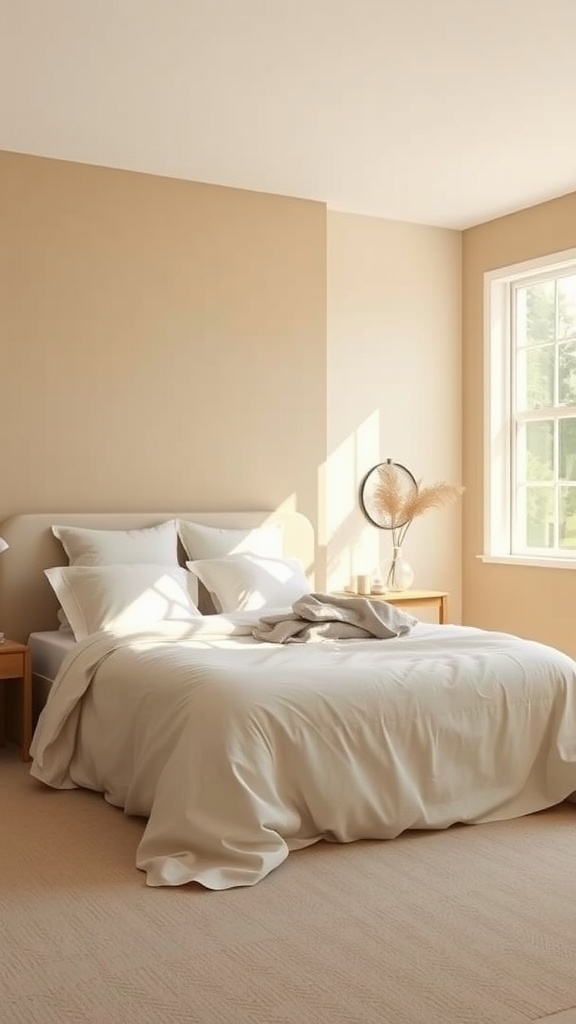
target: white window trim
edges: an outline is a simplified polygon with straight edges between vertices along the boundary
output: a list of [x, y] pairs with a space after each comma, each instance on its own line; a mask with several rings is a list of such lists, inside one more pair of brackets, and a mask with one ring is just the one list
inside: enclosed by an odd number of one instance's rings
[[[477, 557], [483, 562], [576, 570], [576, 559], [539, 553], [532, 555], [514, 555], [510, 553], [511, 525], [511, 463], [510, 455], [511, 379], [510, 332], [504, 325], [510, 323], [509, 296], [509, 284], [530, 274], [537, 275], [539, 271], [548, 275], [568, 270], [576, 260], [576, 248], [575, 248], [484, 273], [484, 298], [483, 305], [484, 327], [484, 525], [483, 554]], [[497, 332], [493, 328], [496, 318], [501, 326]]]

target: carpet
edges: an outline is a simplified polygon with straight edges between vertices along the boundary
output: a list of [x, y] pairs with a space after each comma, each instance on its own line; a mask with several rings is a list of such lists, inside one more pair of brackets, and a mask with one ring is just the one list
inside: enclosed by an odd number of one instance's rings
[[569, 804], [514, 821], [406, 834], [390, 842], [366, 842], [344, 845], [325, 843], [291, 854], [285, 864], [254, 888], [209, 893], [199, 888], [149, 889], [133, 862], [144, 822], [129, 818], [92, 792], [48, 790], [29, 776], [27, 767], [9, 750], [0, 752], [0, 1024], [312, 1024], [522, 1024], [551, 1016], [550, 1024], [575, 1024], [576, 1012], [576, 807]]

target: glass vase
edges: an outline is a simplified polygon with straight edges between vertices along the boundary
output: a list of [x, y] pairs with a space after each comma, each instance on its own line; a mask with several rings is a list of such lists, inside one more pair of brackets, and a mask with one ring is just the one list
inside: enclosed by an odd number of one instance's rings
[[403, 557], [401, 547], [394, 546], [392, 556], [385, 565], [383, 575], [383, 582], [387, 591], [402, 591], [410, 588], [414, 579], [414, 573], [411, 566]]

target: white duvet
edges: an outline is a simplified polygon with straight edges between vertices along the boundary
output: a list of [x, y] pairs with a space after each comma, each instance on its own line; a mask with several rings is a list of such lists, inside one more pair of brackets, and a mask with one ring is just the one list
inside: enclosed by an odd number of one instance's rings
[[212, 890], [255, 884], [283, 862], [290, 851], [323, 840], [391, 839], [406, 829], [443, 829], [456, 822], [479, 823], [527, 814], [561, 802], [576, 791], [576, 663], [566, 655], [538, 643], [467, 627], [417, 625], [408, 636], [385, 640], [350, 640], [288, 646], [256, 642], [251, 635], [252, 614], [208, 617], [179, 632], [173, 623], [143, 637], [92, 636], [66, 658], [34, 734], [32, 774], [54, 788], [90, 787], [127, 812], [149, 818], [135, 860], [152, 887], [197, 882]]

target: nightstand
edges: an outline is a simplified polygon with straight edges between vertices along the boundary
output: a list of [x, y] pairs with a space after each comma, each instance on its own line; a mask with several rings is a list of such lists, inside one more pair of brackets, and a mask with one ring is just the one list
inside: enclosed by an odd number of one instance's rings
[[[30, 759], [29, 751], [32, 738], [32, 683], [31, 662], [29, 650], [26, 645], [8, 639], [0, 644], [0, 683], [19, 683], [21, 688], [21, 741], [22, 759], [26, 761]], [[4, 729], [4, 723], [2, 723], [2, 732], [0, 736], [0, 746], [5, 742]]]
[[434, 606], [437, 610], [439, 624], [445, 624], [447, 620], [447, 614], [448, 592], [410, 589], [403, 591], [393, 591], [382, 594], [353, 595], [347, 592], [339, 592], [338, 596], [359, 596], [366, 597], [372, 600], [383, 601], [395, 605], [409, 605]]

